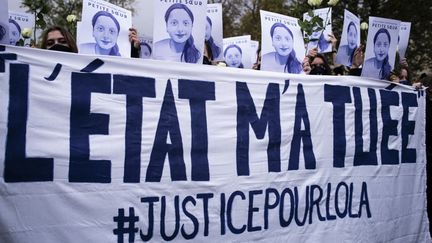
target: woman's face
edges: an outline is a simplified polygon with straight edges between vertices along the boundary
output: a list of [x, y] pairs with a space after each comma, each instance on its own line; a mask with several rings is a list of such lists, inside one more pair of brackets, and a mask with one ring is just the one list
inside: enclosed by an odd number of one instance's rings
[[9, 23], [9, 33], [10, 41], [10, 45], [16, 45], [16, 44], [19, 40], [21, 36], [21, 34], [15, 24], [11, 23]]
[[115, 23], [110, 17], [105, 16], [101, 16], [99, 17], [98, 17], [95, 23], [93, 30], [93, 35], [95, 39], [98, 46], [103, 49], [110, 49], [114, 47], [116, 45], [119, 32]]
[[274, 30], [272, 40], [272, 44], [278, 54], [282, 56], [287, 56], [291, 53], [293, 46], [293, 40], [291, 36], [288, 31], [285, 28], [281, 27], [276, 27]]
[[390, 43], [388, 36], [384, 33], [380, 33], [377, 37], [374, 46], [374, 52], [376, 57], [378, 61], [382, 61], [387, 57]]
[[51, 31], [47, 34], [46, 47], [48, 50], [56, 44], [59, 44], [68, 47], [70, 47], [67, 42], [65, 38], [60, 31], [56, 30], [52, 31]]
[[193, 24], [191, 19], [185, 10], [181, 9], [174, 9], [170, 14], [167, 21], [166, 26], [167, 31], [169, 35], [172, 40], [178, 43], [182, 43], [186, 42], [189, 38], [192, 32], [192, 30]]
[[357, 44], [357, 30], [355, 26], [354, 25], [350, 25], [349, 30], [348, 28], [348, 32], [347, 39], [349, 48], [352, 49], [356, 48]]
[[205, 36], [205, 40], [209, 40], [211, 36], [212, 27], [208, 21], [206, 21], [206, 27]]
[[230, 48], [226, 51], [225, 60], [228, 66], [230, 67], [234, 67], [238, 68], [241, 64], [242, 60], [242, 55], [237, 48], [233, 47], [231, 48]]
[[145, 59], [149, 59], [151, 56], [151, 52], [147, 46], [145, 45], [141, 45], [141, 50], [142, 58]]

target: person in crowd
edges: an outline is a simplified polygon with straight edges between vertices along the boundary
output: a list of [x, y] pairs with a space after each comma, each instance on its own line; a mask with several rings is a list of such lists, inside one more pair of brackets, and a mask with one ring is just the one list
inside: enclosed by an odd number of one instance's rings
[[373, 39], [374, 47], [374, 52], [375, 56], [366, 60], [363, 66], [363, 76], [379, 79], [388, 79], [392, 68], [389, 62], [389, 58], [388, 53], [390, 45], [391, 40], [390, 33], [384, 28], [380, 28], [376, 33]]
[[165, 14], [166, 30], [170, 37], [157, 42], [154, 45], [154, 49], [153, 58], [161, 60], [167, 60], [190, 63], [196, 63], [201, 59], [201, 55], [194, 43], [194, 39], [192, 33], [194, 18], [192, 11], [185, 5], [180, 3], [177, 3], [170, 6], [167, 10]]
[[221, 47], [220, 47], [215, 43], [213, 38], [211, 34], [212, 34], [212, 23], [211, 19], [207, 16], [206, 18], [207, 20], [206, 24], [205, 39], [205, 45], [207, 49], [208, 55], [208, 59], [209, 57], [210, 61], [213, 61], [219, 57], [222, 51]]
[[10, 39], [9, 44], [12, 45], [17, 45], [17, 44], [21, 37], [21, 28], [19, 24], [14, 20], [13, 19], [9, 19], [9, 37]]
[[92, 19], [93, 35], [96, 43], [85, 43], [80, 45], [80, 53], [89, 54], [94, 54], [116, 56], [121, 56], [117, 42], [120, 30], [120, 25], [118, 21], [111, 13], [104, 11], [99, 11], [94, 15]]
[[227, 46], [224, 52], [224, 55], [225, 61], [228, 67], [240, 68], [244, 68], [244, 66], [242, 62], [242, 52], [241, 48], [238, 45], [232, 44], [228, 46]]
[[358, 30], [354, 22], [350, 22], [348, 25], [347, 30], [347, 42], [346, 44], [339, 47], [336, 63], [344, 65], [351, 68], [355, 50], [357, 49], [358, 31]]
[[275, 50], [274, 52], [266, 53], [262, 58], [262, 66], [261, 70], [290, 73], [297, 74], [301, 73], [302, 69], [300, 61], [297, 59], [296, 54], [294, 48], [294, 39], [293, 35], [291, 31], [287, 26], [282, 23], [276, 22], [270, 29], [270, 35], [272, 40], [272, 44]]
[[78, 53], [78, 49], [75, 41], [71, 34], [66, 30], [62, 27], [58, 26], [53, 26], [45, 30], [42, 36], [41, 47], [41, 49], [46, 49], [56, 51], [69, 52]]
[[318, 48], [314, 48], [310, 50], [309, 50], [308, 54], [303, 61], [302, 65], [304, 73], [311, 75], [332, 75], [332, 70], [325, 56], [319, 53], [318, 52]]

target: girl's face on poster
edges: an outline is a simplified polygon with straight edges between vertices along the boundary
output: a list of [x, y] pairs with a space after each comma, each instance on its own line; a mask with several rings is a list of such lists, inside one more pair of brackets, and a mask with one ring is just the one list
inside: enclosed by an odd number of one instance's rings
[[21, 34], [15, 24], [11, 23], [9, 25], [9, 33], [10, 41], [10, 45], [17, 45], [15, 44], [19, 41]]
[[148, 45], [141, 45], [141, 51], [143, 60], [144, 59], [149, 59], [151, 56], [151, 52], [147, 46]]
[[178, 43], [182, 43], [186, 42], [189, 38], [192, 32], [193, 23], [190, 17], [186, 11], [182, 9], [174, 9], [170, 14], [169, 16], [166, 24], [167, 24], [166, 28], [169, 35], [172, 40]]
[[230, 67], [234, 67], [238, 68], [240, 66], [242, 58], [242, 55], [237, 48], [231, 47], [233, 48], [228, 49], [226, 52], [225, 60], [228, 66]]
[[206, 27], [205, 36], [205, 40], [209, 40], [211, 36], [212, 28], [212, 27], [208, 21], [206, 21]]
[[374, 52], [376, 57], [378, 61], [382, 61], [387, 57], [390, 43], [390, 41], [388, 37], [385, 33], [380, 33], [377, 37], [374, 46]]
[[352, 49], [356, 48], [357, 44], [357, 30], [355, 26], [353, 25], [351, 25], [348, 30], [347, 36], [348, 44], [349, 48]]
[[293, 40], [291, 36], [287, 30], [285, 28], [281, 27], [276, 27], [274, 30], [272, 40], [272, 44], [278, 54], [282, 56], [287, 56], [291, 53], [293, 46]]
[[97, 45], [103, 49], [110, 49], [115, 46], [117, 41], [118, 35], [118, 31], [117, 27], [115, 23], [110, 17], [105, 16], [101, 16], [96, 20], [93, 31], [93, 35], [96, 41]]

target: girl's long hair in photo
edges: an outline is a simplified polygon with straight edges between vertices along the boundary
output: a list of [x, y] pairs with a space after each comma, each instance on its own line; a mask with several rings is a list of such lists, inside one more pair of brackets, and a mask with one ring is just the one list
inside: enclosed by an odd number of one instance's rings
[[[211, 59], [212, 60], [220, 55], [221, 51], [221, 48], [217, 46], [214, 42], [214, 40], [212, 36], [211, 35], [209, 39], [205, 41], [206, 43], [210, 48], [208, 49], [209, 55]], [[212, 23], [211, 19], [207, 16], [207, 20], [211, 27], [212, 27]]]
[[[181, 60], [183, 60], [188, 63], [197, 63], [201, 56], [200, 52], [199, 51], [194, 44], [194, 39], [192, 33], [191, 34], [187, 41], [186, 42], [181, 55]], [[165, 14], [165, 21], [168, 22], [168, 19], [172, 11], [176, 9], [183, 9], [188, 14], [191, 19], [192, 23], [194, 22], [194, 17], [192, 12], [186, 5], [179, 3], [175, 3], [168, 8]]]
[[[112, 19], [115, 24], [117, 28], [117, 33], [121, 32], [120, 31], [120, 25], [116, 18], [110, 13], [105, 11], [99, 11], [94, 15], [92, 19], [92, 23], [93, 29], [98, 18], [102, 16], [108, 17]], [[110, 56], [120, 56], [119, 48], [117, 44], [117, 42], [111, 49], [109, 53]]]
[[[297, 59], [296, 54], [294, 48], [294, 38], [292, 33], [290, 29], [285, 25], [281, 23], [277, 22], [278, 23], [273, 24], [270, 30], [270, 34], [273, 39], [273, 37], [275, 28], [280, 27], [281, 27], [287, 30], [293, 41], [292, 45], [292, 49], [289, 55], [285, 64], [284, 71], [286, 73], [292, 73], [297, 74], [301, 72], [302, 70], [301, 64]], [[278, 56], [277, 52], [276, 53]]]
[[[383, 61], [382, 65], [381, 66], [379, 76], [380, 74], [380, 79], [387, 79], [389, 76], [391, 72], [391, 66], [389, 62], [389, 57], [387, 52], [387, 55]], [[387, 29], [383, 28], [380, 28], [376, 33], [373, 40], [374, 40], [374, 45], [375, 45], [377, 38], [379, 34], [383, 33], [388, 37], [389, 43], [390, 45], [391, 41], [391, 37], [390, 34]]]

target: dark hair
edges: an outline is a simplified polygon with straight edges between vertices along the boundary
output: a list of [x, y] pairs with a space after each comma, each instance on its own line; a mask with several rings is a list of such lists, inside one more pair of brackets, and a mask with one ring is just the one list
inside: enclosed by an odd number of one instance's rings
[[[221, 52], [221, 48], [217, 46], [214, 42], [214, 40], [212, 36], [210, 36], [209, 40], [204, 41], [207, 43], [210, 48], [208, 48], [208, 50], [210, 58], [211, 59], [213, 60], [214, 58], [219, 56]], [[212, 22], [210, 18], [207, 15], [207, 21], [212, 27]]]
[[[297, 59], [296, 54], [294, 49], [294, 45], [292, 45], [292, 49], [288, 56], [286, 63], [285, 62], [284, 72], [297, 74], [301, 72], [302, 70], [301, 64]], [[290, 29], [285, 25], [281, 23], [277, 22], [278, 23], [273, 24], [270, 30], [270, 34], [273, 39], [274, 31], [277, 27], [281, 27], [288, 31], [288, 32], [294, 42], [294, 38], [292, 33]]]
[[[94, 29], [95, 25], [95, 24], [98, 18], [102, 16], [108, 17], [112, 19], [115, 24], [117, 28], [118, 34], [120, 31], [120, 25], [116, 18], [110, 13], [105, 11], [99, 11], [93, 16], [92, 21], [92, 25]], [[117, 46], [117, 42], [114, 47], [112, 47], [109, 53], [109, 55], [114, 56], [120, 56], [118, 44]]]
[[[354, 50], [349, 50], [349, 42], [347, 46], [348, 46], [349, 56], [349, 64], [352, 65], [352, 63], [355, 51], [357, 49], [357, 45], [352, 49]], [[356, 26], [352, 20], [348, 25], [347, 30], [347, 34], [348, 34], [350, 27], [353, 26], [356, 31], [357, 35], [358, 34], [358, 30], [357, 30]]]
[[[232, 45], [227, 46], [224, 51], [224, 56], [225, 58], [228, 49], [235, 48], [241, 53], [239, 54], [242, 54], [242, 50], [239, 46], [235, 44], [230, 44]], [[239, 68], [244, 68], [244, 67], [243, 63], [240, 63]]]
[[[391, 67], [389, 63], [389, 61], [388, 52], [387, 55], [383, 61], [383, 63], [380, 69], [380, 74], [379, 72], [380, 78], [381, 79], [387, 79], [391, 72]], [[391, 38], [390, 34], [387, 29], [383, 28], [381, 28], [376, 32], [373, 41], [375, 45], [378, 35], [382, 33], [386, 34], [389, 40], [389, 44], [391, 42]]]
[[327, 49], [330, 44], [329, 43], [324, 36], [324, 32], [323, 31], [319, 38], [318, 42], [318, 46], [319, 50], [321, 50], [322, 51]]
[[147, 47], [149, 49], [150, 53], [152, 53], [152, 49], [149, 44], [145, 43], [146, 42], [141, 42], [140, 45], [143, 46]]
[[315, 57], [310, 58], [309, 62], [311, 65], [312, 67], [312, 63], [315, 58], [319, 58], [323, 60], [323, 64], [322, 67], [323, 67], [325, 71], [324, 75], [330, 75], [332, 74], [332, 70], [329, 65], [326, 57], [323, 55], [319, 53], [314, 56]]
[[[201, 56], [199, 50], [195, 47], [194, 43], [194, 39], [192, 35], [192, 33], [186, 42], [181, 55], [181, 59], [188, 63], [197, 63]], [[178, 9], [183, 9], [188, 14], [191, 19], [192, 23], [194, 22], [194, 17], [192, 12], [186, 5], [179, 3], [175, 3], [168, 8], [165, 14], [165, 21], [168, 22], [169, 15], [170, 15], [173, 10]]]
[[58, 31], [62, 34], [66, 41], [68, 45], [74, 53], [78, 53], [78, 49], [75, 41], [71, 34], [65, 29], [63, 27], [59, 26], [52, 26], [46, 30], [45, 31], [42, 36], [41, 49], [47, 49], [47, 42], [48, 34], [53, 31]]
[[1, 24], [0, 26], [0, 41], [3, 40], [3, 39], [6, 34], [6, 28], [4, 28]]

